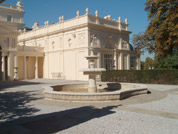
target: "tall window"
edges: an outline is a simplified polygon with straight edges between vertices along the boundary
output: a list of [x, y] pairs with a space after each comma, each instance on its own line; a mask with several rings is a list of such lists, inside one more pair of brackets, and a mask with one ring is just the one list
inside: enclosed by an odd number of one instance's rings
[[12, 22], [12, 16], [8, 15], [7, 17], [7, 21], [10, 22]]
[[130, 67], [131, 69], [135, 69], [135, 56], [130, 56]]
[[111, 54], [105, 54], [104, 57], [104, 65], [105, 69], [110, 70], [112, 70], [114, 65], [113, 64], [113, 55]]

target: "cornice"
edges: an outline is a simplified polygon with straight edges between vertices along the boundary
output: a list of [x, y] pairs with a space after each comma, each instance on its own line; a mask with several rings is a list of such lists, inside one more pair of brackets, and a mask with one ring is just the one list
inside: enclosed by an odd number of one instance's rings
[[[84, 23], [84, 24], [79, 25], [64, 29], [58, 29], [54, 31], [49, 33], [47, 32], [46, 32], [43, 34], [42, 34], [28, 38], [22, 39], [17, 41], [19, 42], [31, 40], [41, 38], [46, 36], [50, 36], [56, 34], [62, 33], [74, 30], [81, 28], [87, 27], [88, 25], [88, 23]], [[32, 32], [36, 32], [36, 30], [32, 30], [34, 31], [29, 31]], [[23, 34], [19, 35], [22, 36], [23, 36]], [[28, 31], [27, 33], [29, 33]]]
[[7, 26], [11, 26], [16, 27], [21, 26], [22, 27], [26, 25], [22, 23], [11, 22], [5, 21], [0, 21], [0, 25], [3, 25], [7, 27]]
[[132, 32], [124, 30], [120, 30], [116, 28], [114, 28], [108, 27], [100, 24], [96, 24], [90, 23], [88, 25], [90, 29], [96, 29], [101, 31], [108, 32], [108, 31], [111, 32], [118, 34], [121, 33], [125, 33], [129, 34], [132, 33]]

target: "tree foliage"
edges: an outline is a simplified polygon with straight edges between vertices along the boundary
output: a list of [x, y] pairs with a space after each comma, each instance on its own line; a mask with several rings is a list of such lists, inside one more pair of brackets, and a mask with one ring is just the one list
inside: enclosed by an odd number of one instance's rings
[[133, 35], [132, 42], [135, 48], [139, 54], [145, 52], [143, 51], [148, 51], [149, 53], [153, 53], [155, 48], [154, 43], [155, 42], [148, 37], [146, 32], [141, 32], [137, 34], [135, 34]]
[[160, 56], [164, 56], [164, 57], [170, 54], [172, 54], [173, 50], [178, 49], [178, 0], [146, 0], [148, 1], [144, 4], [146, 5], [145, 11], [149, 12], [148, 13], [148, 19], [150, 22], [147, 28], [146, 33], [147, 38], [148, 38], [154, 41], [155, 47], [155, 51], [156, 55]]
[[173, 54], [168, 55], [165, 57], [157, 57], [156, 62], [157, 60], [157, 66], [156, 64], [158, 70], [159, 69], [178, 69], [178, 52], [174, 51], [176, 52], [173, 52]]
[[156, 69], [155, 68], [156, 64], [155, 60], [151, 59], [153, 58], [147, 57], [144, 64], [144, 70]]
[[146, 8], [145, 9], [148, 13], [148, 17], [149, 23], [147, 28], [146, 31], [138, 34], [134, 35], [132, 41], [139, 53], [140, 52], [145, 49], [151, 52], [155, 52], [156, 57], [157, 56], [165, 57], [168, 55], [172, 54], [174, 50], [178, 50], [178, 0], [147, 0], [145, 4]]

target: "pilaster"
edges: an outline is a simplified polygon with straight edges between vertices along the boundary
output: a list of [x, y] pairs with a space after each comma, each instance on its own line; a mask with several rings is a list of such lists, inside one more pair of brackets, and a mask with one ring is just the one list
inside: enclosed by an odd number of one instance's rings
[[116, 49], [115, 48], [114, 53], [114, 68], [115, 70], [119, 67], [118, 66], [117, 53]]
[[2, 56], [2, 60], [1, 58], [2, 62], [2, 68], [1, 66], [2, 72], [1, 70], [2, 74], [1, 72], [2, 76], [2, 81], [6, 80], [5, 79], [5, 56]]
[[17, 55], [14, 55], [14, 80], [18, 80], [18, 59]]
[[35, 60], [35, 79], [38, 79], [38, 57], [36, 55]]
[[127, 54], [127, 70], [130, 70], [130, 54]]
[[123, 65], [124, 67], [123, 62], [124, 59], [123, 58], [123, 53], [121, 51], [120, 56], [120, 70], [123, 70]]
[[27, 79], [27, 73], [26, 70], [27, 72], [26, 65], [26, 56], [24, 56], [24, 79]]

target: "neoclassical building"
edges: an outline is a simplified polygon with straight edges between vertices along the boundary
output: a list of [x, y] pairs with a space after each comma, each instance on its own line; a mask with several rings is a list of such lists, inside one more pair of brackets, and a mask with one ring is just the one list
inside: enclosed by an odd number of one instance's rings
[[[24, 11], [22, 1], [19, 1], [16, 6], [8, 7], [0, 6], [0, 32], [3, 35], [0, 37], [1, 55], [1, 73], [3, 80], [8, 79], [13, 80], [14, 78], [22, 80], [23, 79], [48, 78], [53, 79], [82, 80], [87, 80], [88, 78], [80, 70], [83, 68], [88, 68], [88, 62], [85, 57], [90, 55], [90, 46], [93, 45], [97, 46], [94, 50], [94, 54], [99, 57], [96, 63], [96, 67], [110, 69], [126, 70], [135, 69], [140, 70], [140, 57], [129, 43], [129, 34], [131, 33], [128, 28], [128, 23], [126, 18], [125, 22], [121, 22], [120, 16], [117, 21], [112, 20], [110, 15], [103, 18], [100, 18], [97, 10], [94, 15], [89, 14], [89, 10], [87, 8], [85, 14], [81, 15], [78, 10], [74, 18], [68, 20], [64, 20], [64, 16], [59, 17], [59, 21], [54, 24], [50, 24], [49, 21], [45, 21], [43, 26], [39, 26], [38, 22], [35, 22], [31, 30], [21, 30], [24, 25], [23, 20]], [[14, 25], [14, 28], [9, 26]]]
[[1, 3], [0, 4], [0, 60], [0, 79], [3, 80], [13, 80], [17, 68], [14, 67], [17, 67], [17, 44], [17, 37], [19, 34], [19, 29], [22, 29], [24, 26], [24, 10], [23, 5], [21, 1], [20, 1], [16, 3], [18, 4], [16, 5], [12, 5]]

